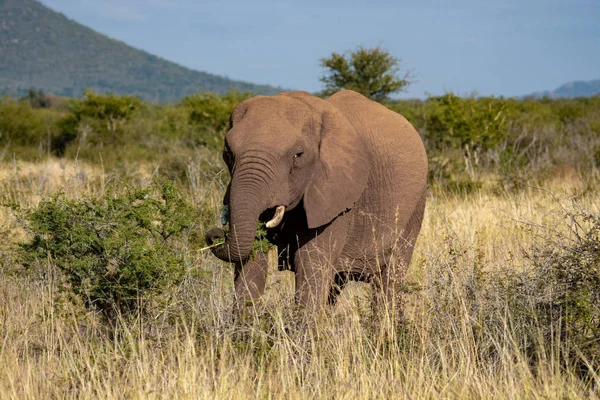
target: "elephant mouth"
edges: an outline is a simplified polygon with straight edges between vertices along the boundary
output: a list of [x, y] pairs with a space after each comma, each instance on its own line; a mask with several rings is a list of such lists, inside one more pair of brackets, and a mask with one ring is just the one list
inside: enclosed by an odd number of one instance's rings
[[[265, 223], [267, 228], [273, 228], [280, 224], [284, 214], [286, 210], [286, 206], [275, 206], [267, 209], [260, 214], [259, 218], [259, 222]], [[221, 214], [221, 224], [224, 225], [228, 224], [230, 219], [230, 205], [225, 205]]]
[[286, 205], [282, 204], [268, 208], [260, 214], [259, 218], [259, 222], [264, 223], [266, 228], [272, 229], [278, 226], [282, 221], [285, 213], [287, 213], [297, 209], [298, 206], [301, 206], [302, 201], [302, 197], [301, 197]]
[[[282, 221], [285, 213], [293, 210], [297, 207], [301, 200], [299, 201], [295, 201], [290, 205], [287, 206], [281, 205], [270, 207], [265, 210], [260, 214], [258, 219], [260, 223], [264, 223], [265, 227], [269, 229], [276, 228]], [[222, 225], [224, 226], [230, 222], [231, 212], [231, 208], [229, 204], [226, 204], [224, 207], [220, 217]]]
[[286, 210], [286, 206], [281, 205], [269, 208], [262, 213], [259, 218], [259, 221], [265, 223], [265, 227], [271, 229], [276, 227], [280, 224], [283, 219], [284, 214]]

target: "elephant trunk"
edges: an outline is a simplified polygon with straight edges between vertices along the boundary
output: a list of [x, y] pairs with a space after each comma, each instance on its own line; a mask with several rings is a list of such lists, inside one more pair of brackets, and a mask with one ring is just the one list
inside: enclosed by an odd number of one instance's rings
[[243, 263], [248, 259], [254, 243], [257, 225], [260, 215], [267, 207], [265, 194], [268, 190], [271, 179], [255, 165], [246, 165], [239, 167], [232, 181], [229, 199], [230, 212], [229, 231], [225, 239], [225, 243], [212, 249], [214, 255], [224, 261], [238, 263]]
[[244, 211], [245, 216], [240, 216], [240, 212], [236, 211], [237, 207], [232, 204], [231, 209], [230, 230], [226, 236], [225, 243], [212, 249], [213, 254], [221, 260], [229, 262], [244, 262], [249, 256], [253, 246], [257, 224], [260, 212]]

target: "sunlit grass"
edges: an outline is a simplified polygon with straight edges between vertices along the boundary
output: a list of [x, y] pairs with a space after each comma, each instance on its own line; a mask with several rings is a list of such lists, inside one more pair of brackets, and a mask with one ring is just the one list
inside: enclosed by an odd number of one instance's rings
[[[396, 326], [371, 311], [371, 288], [365, 284], [350, 284], [335, 308], [324, 315], [307, 315], [293, 304], [292, 273], [271, 270], [264, 299], [244, 321], [232, 323], [232, 270], [207, 253], [187, 247], [190, 269], [182, 284], [163, 302], [156, 303], [152, 316], [113, 330], [102, 325], [97, 317], [76, 304], [65, 302], [58, 294], [58, 275], [51, 265], [42, 263], [39, 270], [22, 273], [14, 258], [14, 244], [25, 237], [14, 209], [0, 207], [0, 237], [4, 241], [0, 277], [0, 398], [447, 398], [584, 398], [599, 397], [600, 379], [593, 373], [583, 380], [562, 351], [568, 338], [552, 337], [529, 349], [503, 289], [495, 285], [494, 276], [505, 270], [526, 271], [530, 264], [527, 254], [535, 243], [572, 232], [573, 215], [582, 210], [599, 213], [597, 180], [589, 178], [582, 187], [568, 188], [568, 182], [555, 186], [532, 185], [516, 192], [487, 188], [462, 196], [438, 190], [430, 192], [422, 230], [407, 278], [409, 285], [404, 325]], [[124, 178], [122, 173], [80, 163], [51, 160], [44, 164], [3, 164], [0, 170], [2, 200], [33, 207], [41, 198], [62, 190], [73, 196], [98, 196], [110, 182], [140, 184], [139, 178]], [[201, 155], [187, 163], [187, 180], [182, 183], [203, 224], [215, 224], [223, 191], [223, 178], [213, 156]], [[598, 371], [598, 360], [584, 360], [594, 368]], [[145, 172], [142, 180], [149, 180], [152, 173]]]

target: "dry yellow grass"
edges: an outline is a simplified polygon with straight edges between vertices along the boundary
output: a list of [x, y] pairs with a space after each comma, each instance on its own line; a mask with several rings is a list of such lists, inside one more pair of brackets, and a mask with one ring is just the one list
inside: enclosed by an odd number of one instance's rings
[[[209, 255], [190, 252], [190, 275], [150, 320], [142, 319], [113, 335], [99, 324], [95, 316], [67, 303], [57, 307], [56, 272], [48, 265], [38, 276], [9, 274], [11, 260], [5, 259], [0, 276], [0, 398], [232, 398], [366, 398], [458, 398], [538, 398], [551, 399], [599, 397], [600, 378], [583, 383], [570, 368], [561, 366], [560, 339], [543, 344], [555, 349], [541, 355], [535, 368], [530, 364], [518, 333], [511, 328], [510, 316], [499, 316], [496, 326], [474, 331], [473, 313], [465, 298], [465, 288], [479, 270], [519, 269], [528, 264], [523, 252], [543, 237], [570, 232], [569, 212], [582, 208], [598, 213], [598, 187], [588, 185], [588, 191], [554, 193], [531, 187], [515, 194], [485, 190], [466, 196], [430, 195], [422, 231], [407, 279], [422, 286], [409, 294], [405, 328], [392, 326], [388, 320], [370, 315], [367, 285], [353, 284], [344, 293], [336, 308], [323, 316], [307, 316], [294, 307], [290, 272], [271, 272], [266, 295], [253, 320], [231, 324], [232, 271]], [[0, 169], [3, 184], [15, 188], [10, 198], [34, 200], [30, 195], [43, 196], [67, 187], [75, 193], [101, 193], [105, 173], [94, 167], [83, 167], [87, 178], [69, 172], [74, 165], [51, 164], [43, 166], [24, 164], [16, 174]], [[216, 213], [221, 190], [210, 180], [190, 174], [190, 196], [205, 212]], [[3, 214], [2, 232], [17, 223]], [[39, 191], [29, 191], [26, 181], [38, 186]], [[489, 358], [482, 356], [482, 346], [489, 346]], [[192, 270], [207, 271], [198, 278]], [[41, 176], [49, 177], [41, 184]]]

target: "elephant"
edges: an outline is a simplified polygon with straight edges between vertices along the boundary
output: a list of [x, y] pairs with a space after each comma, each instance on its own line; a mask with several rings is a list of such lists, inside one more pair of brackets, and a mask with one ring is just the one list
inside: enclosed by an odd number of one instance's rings
[[341, 90], [325, 100], [302, 91], [280, 93], [274, 96], [256, 96], [239, 103], [231, 114], [230, 128], [225, 137], [223, 158], [232, 176], [224, 197], [223, 224], [230, 223], [227, 235], [221, 228], [214, 228], [205, 233], [208, 245], [225, 240], [211, 249], [215, 257], [235, 264], [234, 281], [237, 299], [255, 301], [263, 295], [267, 274], [267, 257], [263, 254], [251, 254], [258, 221], [266, 222], [267, 239], [278, 247], [279, 270], [289, 269], [295, 273], [295, 301], [304, 307], [321, 308], [333, 303], [347, 282], [352, 279], [373, 282], [379, 298], [400, 299], [403, 277], [412, 257], [414, 246], [421, 227], [426, 202], [428, 162], [423, 142], [414, 127], [402, 116], [352, 90]]

